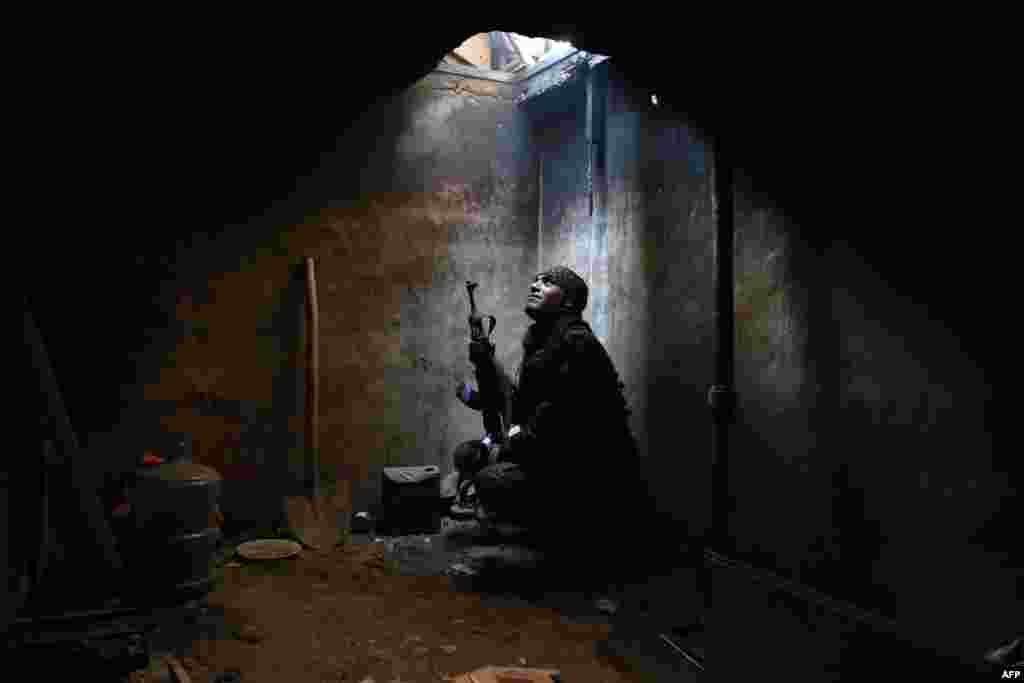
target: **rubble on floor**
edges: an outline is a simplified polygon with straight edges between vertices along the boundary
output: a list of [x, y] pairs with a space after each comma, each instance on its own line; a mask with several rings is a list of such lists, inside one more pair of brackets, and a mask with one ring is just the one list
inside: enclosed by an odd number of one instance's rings
[[[223, 622], [218, 628], [201, 633], [176, 655], [192, 680], [206, 683], [219, 673], [236, 671], [241, 681], [334, 681], [353, 683], [364, 681], [455, 681], [460, 674], [491, 665], [559, 670], [567, 681], [614, 682], [643, 680], [596, 656], [596, 644], [609, 636], [611, 626], [605, 621], [581, 622], [552, 608], [511, 600], [499, 604], [481, 595], [457, 590], [444, 572], [453, 557], [493, 558], [505, 551], [501, 547], [467, 553], [467, 548], [451, 548], [437, 536], [376, 541], [368, 537], [325, 552], [304, 551], [270, 571], [256, 563], [240, 560], [236, 567], [226, 567], [223, 583], [207, 600], [211, 612]], [[158, 680], [142, 676], [140, 683]]]

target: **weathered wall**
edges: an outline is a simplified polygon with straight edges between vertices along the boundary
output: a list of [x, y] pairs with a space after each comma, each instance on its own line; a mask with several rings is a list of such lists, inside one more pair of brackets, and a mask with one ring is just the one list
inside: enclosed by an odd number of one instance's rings
[[129, 392], [123, 430], [145, 431], [156, 426], [193, 435], [195, 458], [240, 476], [238, 463], [251, 465], [244, 495], [233, 498], [239, 516], [266, 520], [281, 489], [296, 489], [303, 472], [303, 285], [297, 265], [305, 255], [317, 257], [321, 319], [321, 460], [328, 474], [357, 481], [356, 506], [372, 500], [380, 468], [386, 464], [440, 464], [447, 468], [456, 443], [480, 435], [479, 416], [455, 401], [454, 384], [472, 372], [466, 354], [468, 305], [464, 282], [478, 280], [477, 304], [500, 321], [495, 336], [501, 356], [510, 360], [522, 331], [520, 305], [511, 305], [533, 268], [536, 251], [534, 165], [512, 86], [431, 74], [394, 101], [378, 101], [285, 201], [245, 225], [236, 226], [216, 239], [182, 245], [176, 259], [178, 278], [167, 286], [165, 305], [174, 309], [176, 329], [156, 330], [136, 393]]
[[[540, 196], [541, 212], [538, 228], [538, 250], [536, 257], [539, 270], [563, 264], [576, 271], [591, 285], [592, 224], [588, 196], [586, 192], [587, 154], [585, 132], [586, 103], [584, 79], [576, 79], [572, 83], [538, 96], [544, 100], [531, 103], [531, 123], [534, 144], [539, 157]], [[593, 313], [589, 302], [585, 317]]]
[[[923, 643], [965, 653], [979, 652], [1014, 630], [1014, 615], [1020, 613], [1019, 555], [1010, 539], [1014, 489], [1007, 462], [996, 461], [985, 416], [992, 390], [955, 333], [878, 274], [850, 244], [810, 245], [787, 218], [755, 194], [741, 172], [737, 178], [736, 306], [738, 421], [733, 430], [730, 483], [736, 506], [730, 525], [738, 555], [865, 607], [880, 609]], [[713, 380], [713, 234], [705, 153], [700, 135], [650, 106], [648, 92], [635, 92], [611, 67], [608, 101], [607, 158], [608, 346], [626, 381], [654, 497], [662, 507], [700, 534], [709, 520], [710, 419], [705, 392]]]
[[651, 492], [659, 508], [695, 536], [702, 534], [709, 522], [710, 430], [705, 395], [711, 380], [711, 317], [713, 276], [712, 227], [703, 145], [696, 133], [680, 121], [665, 119], [644, 103], [648, 94], [634, 92], [612, 65], [608, 70], [605, 192], [598, 202], [606, 236], [603, 242], [607, 283], [606, 320], [609, 350], [619, 367], [634, 414], [634, 425], [644, 458], [642, 466]]
[[[702, 142], [679, 121], [660, 120], [607, 61], [588, 74], [578, 74], [528, 102], [534, 141], [541, 164], [541, 218], [537, 260], [541, 269], [558, 264], [567, 264], [587, 280], [591, 295], [584, 316], [606, 347], [622, 378], [641, 457], [640, 463], [624, 463], [613, 454], [602, 454], [613, 467], [639, 467], [658, 509], [670, 519], [698, 536], [709, 522], [709, 426], [704, 396], [711, 379], [711, 354], [712, 234]], [[592, 214], [587, 182], [587, 79], [591, 77], [594, 205]]]
[[[291, 470], [287, 454], [301, 445], [301, 287], [289, 270], [305, 254], [320, 258], [323, 333], [323, 461], [348, 477], [372, 483], [384, 462], [442, 462], [458, 441], [478, 434], [478, 417], [454, 401], [452, 384], [470, 370], [465, 360], [465, 278], [480, 281], [479, 304], [499, 317], [499, 353], [513, 363], [525, 321], [521, 311], [523, 287], [539, 261], [566, 261], [594, 278], [596, 301], [606, 296], [604, 328], [592, 319], [622, 374], [652, 491], [663, 508], [699, 533], [707, 523], [711, 423], [704, 396], [712, 377], [712, 231], [703, 145], [695, 131], [661, 117], [610, 68], [604, 196], [595, 222], [605, 247], [583, 217], [574, 139], [566, 137], [562, 209], [551, 174], [541, 240], [537, 242], [536, 166], [524, 121], [514, 105], [516, 92], [482, 81], [430, 77], [396, 103], [380, 102], [339, 141], [338, 148], [276, 208], [209, 241], [182, 245], [161, 303], [176, 325], [153, 325], [137, 385], [123, 390], [125, 432], [158, 425], [194, 434], [196, 458], [219, 466], [234, 457], [261, 467], [264, 484]], [[738, 507], [731, 523], [738, 553], [868, 607], [877, 606], [929, 641], [977, 652], [1003, 637], [1020, 611], [1020, 550], [1014, 546], [1020, 504], [1008, 463], [993, 451], [985, 414], [992, 389], [951, 331], [884, 281], [855, 249], [841, 242], [820, 250], [803, 243], [785, 218], [741, 188], [737, 208], [737, 379], [741, 402], [733, 443], [731, 486]], [[581, 89], [562, 118], [578, 134]], [[242, 496], [259, 516], [272, 497]], [[197, 401], [200, 391], [219, 400]]]
[[[739, 336], [747, 341], [738, 358], [738, 384], [743, 403], [736, 435], [731, 481], [738, 505], [732, 524], [739, 552], [766, 562], [805, 582], [898, 619], [902, 629], [927, 643], [970, 657], [1013, 631], [1020, 611], [1019, 570], [1011, 572], [1014, 542], [990, 530], [1011, 533], [1007, 516], [1014, 485], [995, 460], [984, 414], [992, 392], [982, 371], [965, 355], [956, 334], [886, 282], [847, 243], [835, 242], [822, 252], [785, 239], [789, 228], [781, 217], [751, 207], [738, 238], [738, 292]], [[949, 591], [953, 575], [960, 589]]]

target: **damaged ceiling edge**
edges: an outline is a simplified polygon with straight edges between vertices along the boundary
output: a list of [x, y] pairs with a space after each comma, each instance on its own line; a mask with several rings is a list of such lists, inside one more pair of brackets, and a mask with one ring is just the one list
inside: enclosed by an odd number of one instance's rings
[[562, 65], [561, 69], [556, 71], [546, 69], [542, 78], [532, 77], [523, 84], [523, 90], [517, 98], [517, 103], [521, 103], [557, 88], [571, 83], [597, 65], [607, 60], [607, 56], [594, 55], [581, 51], [576, 51], [571, 55], [550, 66]]
[[[550, 58], [534, 66], [520, 74], [508, 74], [491, 70], [485, 70], [442, 62], [435, 67], [434, 73], [458, 76], [520, 86], [522, 89], [516, 101], [520, 103], [573, 81], [574, 76], [607, 60], [607, 56], [591, 54], [571, 47], [553, 53]], [[556, 72], [555, 68], [560, 66], [561, 70]]]
[[[539, 94], [540, 88], [534, 84], [540, 75], [546, 75], [542, 89], [546, 90], [567, 80], [566, 71], [571, 71], [579, 67], [581, 61], [586, 60], [592, 66], [608, 58], [585, 52], [568, 43], [548, 39], [532, 38], [509, 32], [492, 31], [471, 36], [437, 63], [432, 72], [522, 86], [523, 95], [520, 100]], [[574, 60], [553, 80], [548, 73], [568, 60]], [[503, 42], [504, 48], [497, 44]]]
[[569, 46], [554, 49], [539, 62], [520, 72], [511, 73], [494, 70], [448, 63], [442, 60], [435, 69], [436, 71], [505, 83], [521, 83], [554, 66], [581, 51], [574, 47]]

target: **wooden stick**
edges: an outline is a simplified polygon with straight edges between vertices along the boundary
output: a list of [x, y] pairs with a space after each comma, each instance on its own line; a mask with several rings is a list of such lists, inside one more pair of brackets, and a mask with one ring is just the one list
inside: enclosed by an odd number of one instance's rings
[[191, 683], [191, 678], [180, 662], [174, 656], [165, 656], [165, 662], [175, 678], [176, 683]]
[[307, 364], [307, 380], [306, 384], [307, 402], [306, 410], [307, 424], [307, 439], [310, 450], [313, 469], [313, 500], [319, 499], [319, 443], [318, 424], [319, 402], [319, 323], [315, 261], [314, 257], [308, 257], [306, 261], [307, 287], [306, 308], [307, 330], [306, 338]]

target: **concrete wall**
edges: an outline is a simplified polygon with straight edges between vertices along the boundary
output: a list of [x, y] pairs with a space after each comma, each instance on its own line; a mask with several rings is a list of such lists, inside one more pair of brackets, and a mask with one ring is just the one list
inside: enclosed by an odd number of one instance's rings
[[785, 237], [791, 230], [782, 217], [749, 206], [738, 238], [738, 310], [741, 347], [738, 369], [742, 419], [737, 426], [731, 480], [738, 507], [732, 522], [738, 551], [812, 585], [899, 619], [901, 629], [932, 645], [967, 656], [983, 651], [1018, 627], [1020, 573], [1008, 570], [1015, 565], [1009, 518], [1014, 483], [996, 461], [984, 415], [992, 391], [981, 369], [964, 353], [957, 335], [900, 292], [891, 288], [849, 244], [836, 242], [824, 250], [813, 250]]
[[633, 382], [638, 423], [651, 491], [663, 510], [695, 534], [702, 534], [709, 521], [710, 431], [705, 395], [711, 381], [712, 229], [703, 146], [696, 133], [681, 122], [664, 119], [644, 104], [644, 94], [634, 92], [613, 70], [609, 80], [607, 138], [609, 298], [610, 343], [624, 359], [624, 370]]
[[[323, 333], [322, 460], [338, 475], [366, 483], [355, 504], [371, 499], [380, 466], [391, 463], [447, 463], [454, 444], [479, 434], [479, 418], [454, 400], [452, 385], [467, 375], [464, 280], [477, 279], [479, 306], [499, 317], [498, 352], [509, 365], [518, 359], [524, 286], [539, 265], [565, 261], [592, 280], [590, 319], [623, 376], [652, 493], [662, 508], [699, 535], [709, 519], [710, 418], [704, 396], [712, 378], [713, 249], [705, 149], [698, 133], [649, 106], [649, 93], [634, 91], [609, 63], [604, 159], [593, 219], [581, 189], [583, 88], [572, 84], [545, 94], [550, 133], [545, 141], [516, 106], [514, 86], [431, 75], [395, 102], [377, 102], [287, 199], [247, 223], [180, 245], [159, 301], [170, 324], [154, 320], [138, 362], [138, 383], [124, 387], [121, 430], [107, 438], [137, 445], [156, 427], [193, 434], [195, 459], [221, 467], [234, 459], [257, 466], [262, 494], [240, 485], [236, 499], [240, 513], [264, 517], [280, 488], [294, 488], [301, 468], [302, 288], [292, 269], [304, 255], [319, 258]], [[953, 331], [885, 282], [851, 243], [811, 247], [786, 217], [745, 190], [741, 175], [737, 208], [737, 382], [742, 404], [734, 435], [731, 484], [738, 508], [731, 522], [738, 554], [868, 607], [878, 607], [929, 641], [977, 651], [1003, 638], [1020, 610], [1019, 500], [1008, 461], [994, 451], [985, 415], [992, 389]], [[533, 143], [552, 161], [539, 198]], [[55, 293], [50, 317], [59, 317], [64, 295]], [[538, 199], [545, 217], [538, 236]]]
[[625, 394], [633, 413], [631, 424], [640, 446], [641, 463], [625, 465], [607, 453], [612, 466], [639, 466], [659, 509], [682, 528], [699, 535], [709, 522], [709, 423], [704, 395], [711, 380], [712, 229], [702, 142], [683, 123], [660, 119], [647, 108], [638, 108], [642, 100], [616, 72], [611, 62], [604, 62], [592, 71], [594, 215], [587, 191], [587, 76], [581, 76], [542, 94], [529, 107], [536, 145], [543, 161], [541, 202], [543, 217], [538, 258], [543, 268], [560, 262], [574, 268], [589, 282], [590, 302], [584, 315], [608, 350], [625, 384]]
[[[1012, 540], [1012, 510], [1019, 510], [1009, 464], [995, 456], [985, 416], [992, 389], [956, 333], [880, 276], [851, 243], [810, 244], [814, 226], [796, 226], [756, 193], [740, 171], [737, 181], [736, 305], [738, 420], [734, 430], [730, 484], [737, 508], [730, 522], [738, 556], [899, 620], [903, 629], [925, 644], [963, 653], [979, 652], [1013, 631], [1020, 604], [1019, 554]], [[704, 394], [713, 377], [713, 235], [705, 147], [698, 133], [650, 105], [650, 93], [636, 91], [609, 67], [606, 186], [599, 217], [606, 235], [607, 300], [607, 345], [626, 382], [653, 495], [662, 508], [700, 534], [709, 522], [710, 417]], [[544, 232], [561, 236], [565, 259], [587, 262], [570, 250], [584, 241], [576, 207]]]
[[321, 460], [328, 474], [356, 482], [354, 504], [361, 508], [374, 498], [380, 468], [386, 464], [449, 464], [456, 443], [480, 435], [480, 416], [455, 401], [456, 381], [469, 377], [466, 279], [478, 281], [477, 301], [483, 312], [499, 317], [495, 336], [501, 356], [511, 361], [524, 327], [518, 295], [535, 267], [536, 250], [534, 165], [514, 86], [434, 74], [420, 81], [396, 100], [373, 103], [362, 120], [346, 132], [313, 173], [300, 180], [293, 195], [245, 225], [234, 226], [216, 238], [181, 245], [175, 259], [177, 275], [161, 295], [175, 325], [157, 331], [140, 365], [140, 385], [126, 389], [121, 435], [161, 429], [192, 434], [195, 459], [237, 473], [236, 463], [255, 465], [254, 481], [235, 484], [235, 515], [261, 521], [277, 513], [273, 503], [283, 490], [298, 491], [303, 473], [303, 283], [297, 266], [306, 255], [318, 258], [321, 320]]

